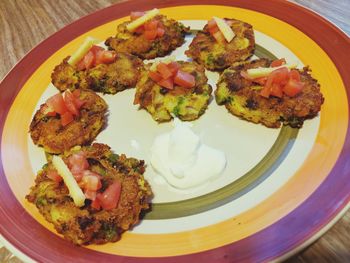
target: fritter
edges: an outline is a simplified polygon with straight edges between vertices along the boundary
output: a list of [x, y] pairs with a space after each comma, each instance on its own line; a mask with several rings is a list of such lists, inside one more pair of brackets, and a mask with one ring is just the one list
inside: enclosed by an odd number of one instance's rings
[[250, 68], [265, 67], [270, 67], [271, 61], [267, 59], [259, 59], [249, 62], [241, 63], [237, 63], [224, 71], [220, 76], [215, 93], [215, 98], [218, 104], [223, 105], [234, 115], [254, 123], [260, 123], [271, 128], [278, 128], [281, 124], [290, 126], [296, 128], [302, 127], [304, 120], [313, 118], [317, 115], [324, 101], [324, 97], [320, 91], [320, 86], [317, 81], [311, 75], [310, 69], [306, 67], [299, 71], [301, 80], [304, 84], [302, 91], [294, 97], [290, 97], [284, 94], [281, 98], [273, 97], [265, 98], [259, 94], [263, 87], [253, 82], [242, 77], [240, 73]]
[[205, 66], [206, 69], [211, 70], [222, 70], [233, 64], [234, 62], [243, 61], [253, 55], [255, 47], [255, 41], [253, 28], [250, 24], [234, 19], [224, 18], [228, 22], [235, 35], [232, 41], [228, 43], [226, 41], [222, 43], [217, 42], [213, 36], [209, 32], [208, 24], [206, 24], [204, 28], [198, 32], [190, 44], [189, 49], [184, 53], [189, 57], [190, 57], [197, 62]]
[[135, 56], [124, 53], [117, 53], [115, 62], [108, 64], [100, 64], [87, 70], [79, 70], [74, 66], [73, 66], [68, 63], [69, 57], [65, 58], [62, 63], [56, 66], [51, 76], [53, 85], [61, 91], [69, 90], [73, 90], [78, 88], [83, 89], [90, 89], [99, 92], [111, 94], [114, 94], [129, 88], [134, 88], [138, 80], [140, 70], [143, 66], [143, 62]]
[[184, 26], [183, 24], [173, 19], [168, 18], [163, 15], [158, 15], [153, 18], [153, 20], [158, 20], [164, 30], [164, 35], [153, 40], [148, 40], [142, 33], [138, 32], [132, 32], [128, 31], [126, 27], [130, 22], [125, 22], [119, 25], [118, 24], [116, 36], [108, 38], [105, 43], [109, 48], [114, 50], [118, 52], [124, 52], [132, 54], [137, 56], [143, 59], [153, 59], [153, 58], [165, 56], [170, 53], [178, 47], [180, 47], [184, 42], [185, 35], [189, 32], [189, 28]]
[[134, 104], [139, 104], [141, 109], [142, 108], [146, 109], [152, 116], [155, 121], [160, 122], [170, 121], [173, 115], [184, 121], [191, 121], [200, 117], [205, 111], [211, 98], [212, 88], [207, 82], [208, 80], [206, 76], [204, 67], [194, 62], [186, 62], [178, 61], [181, 70], [185, 72], [189, 73], [195, 77], [195, 86], [191, 88], [187, 88], [176, 85], [175, 84], [173, 89], [168, 89], [159, 85], [149, 77], [149, 64], [147, 67], [141, 74], [141, 78], [137, 84], [136, 89]]
[[118, 180], [121, 184], [121, 191], [118, 203], [115, 209], [103, 210], [94, 209], [91, 205], [91, 200], [86, 199], [84, 207], [77, 207], [69, 195], [69, 191], [63, 181], [57, 182], [51, 179], [47, 176], [50, 171], [55, 169], [51, 162], [43, 166], [42, 170], [39, 171], [35, 181], [35, 185], [31, 187], [30, 192], [26, 197], [28, 201], [36, 205], [40, 213], [44, 216], [46, 220], [53, 224], [58, 233], [62, 234], [64, 238], [78, 245], [95, 244], [101, 244], [109, 242], [114, 242], [120, 239], [121, 234], [139, 222], [140, 213], [149, 208], [149, 200], [152, 195], [151, 189], [149, 185], [142, 175], [145, 171], [144, 162], [133, 158], [127, 158], [124, 154], [118, 155], [113, 153], [107, 145], [95, 143], [91, 146], [83, 147], [76, 147], [63, 156], [63, 160], [67, 163], [68, 157], [74, 153], [82, 151], [87, 159], [90, 166], [90, 170], [100, 175], [102, 182], [102, 188], [98, 191], [102, 193], [109, 185]]
[[85, 90], [81, 90], [79, 97], [80, 100], [84, 102], [80, 109], [80, 113], [72, 122], [65, 126], [62, 126], [59, 115], [53, 116], [48, 116], [43, 113], [43, 108], [47, 105], [43, 103], [35, 114], [30, 126], [30, 134], [34, 144], [43, 147], [46, 152], [58, 154], [70, 149], [72, 147], [76, 145], [84, 145], [89, 143], [94, 140], [105, 124], [105, 115], [107, 111], [107, 105], [105, 101], [93, 91]]

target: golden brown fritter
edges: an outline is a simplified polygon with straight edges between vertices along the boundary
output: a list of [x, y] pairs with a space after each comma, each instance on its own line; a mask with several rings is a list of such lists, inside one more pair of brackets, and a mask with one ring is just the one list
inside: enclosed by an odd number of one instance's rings
[[148, 73], [148, 69], [142, 72], [140, 80], [137, 84], [136, 89], [134, 104], [139, 104], [141, 109], [142, 108], [146, 109], [152, 116], [155, 121], [160, 122], [170, 121], [173, 115], [184, 121], [191, 121], [200, 117], [205, 111], [211, 98], [212, 88], [207, 82], [207, 78], [205, 75], [204, 67], [194, 62], [185, 62], [179, 61], [180, 69], [185, 72], [192, 74], [195, 78], [195, 86], [191, 88], [185, 88], [174, 84], [174, 89], [170, 90], [160, 86], [149, 77]]
[[143, 34], [135, 32], [131, 32], [126, 29], [127, 24], [131, 23], [129, 21], [118, 25], [117, 30], [116, 36], [108, 38], [105, 43], [108, 46], [112, 49], [118, 52], [123, 52], [130, 53], [139, 57], [143, 59], [150, 59], [165, 56], [170, 53], [178, 47], [180, 47], [184, 42], [185, 35], [189, 32], [189, 28], [185, 26], [181, 23], [162, 15], [158, 15], [152, 19], [160, 21], [159, 22], [165, 30], [164, 36], [154, 39], [156, 40], [147, 40]]
[[86, 89], [90, 89], [99, 92], [113, 94], [129, 88], [134, 88], [138, 80], [140, 71], [143, 66], [143, 64], [141, 60], [135, 56], [124, 53], [117, 53], [115, 62], [108, 64], [100, 64], [90, 69], [78, 71], [75, 66], [70, 65], [68, 62], [69, 57], [65, 58], [60, 65], [56, 66], [51, 76], [53, 85], [57, 87], [60, 91], [64, 91], [67, 89], [73, 90], [77, 88]]
[[251, 62], [241, 63], [237, 63], [224, 71], [220, 76], [215, 93], [216, 102], [220, 105], [225, 105], [228, 110], [234, 115], [255, 123], [261, 123], [266, 126], [272, 128], [278, 128], [282, 124], [297, 128], [302, 127], [304, 120], [313, 118], [317, 115], [324, 101], [324, 97], [320, 91], [320, 87], [317, 81], [310, 74], [310, 70], [307, 66], [303, 70], [299, 70], [302, 82], [304, 83], [304, 87], [300, 93], [293, 97], [289, 97], [283, 93], [282, 98], [272, 97], [267, 98], [263, 97], [259, 94], [262, 87], [255, 83], [242, 77], [239, 72], [250, 68], [265, 67], [270, 67], [271, 61], [267, 59], [259, 59]]
[[79, 98], [85, 102], [80, 109], [80, 115], [73, 120], [72, 122], [65, 126], [62, 126], [60, 118], [58, 114], [53, 117], [43, 114], [42, 109], [46, 104], [41, 105], [39, 110], [35, 114], [30, 126], [30, 134], [34, 144], [43, 147], [46, 152], [58, 154], [70, 149], [72, 147], [76, 145], [84, 145], [93, 141], [105, 124], [105, 115], [107, 111], [107, 104], [102, 98], [92, 91], [86, 90], [81, 90]]
[[234, 19], [224, 18], [231, 24], [231, 28], [235, 34], [235, 36], [231, 42], [218, 43], [210, 33], [207, 25], [205, 25], [204, 29], [198, 32], [185, 54], [197, 62], [205, 66], [206, 69], [211, 70], [222, 70], [228, 67], [238, 61], [243, 61], [253, 55], [255, 47], [255, 41], [253, 28], [250, 24]]
[[149, 208], [149, 200], [152, 195], [151, 189], [149, 185], [142, 175], [145, 171], [144, 162], [133, 158], [127, 158], [124, 154], [120, 155], [114, 154], [107, 145], [94, 143], [92, 146], [84, 147], [76, 147], [62, 157], [66, 161], [71, 154], [78, 151], [83, 151], [90, 165], [91, 170], [100, 174], [102, 181], [102, 188], [98, 191], [102, 192], [111, 184], [115, 181], [121, 182], [121, 192], [119, 201], [116, 208], [109, 210], [97, 210], [91, 207], [91, 201], [86, 198], [84, 206], [80, 208], [75, 205], [64, 182], [55, 182], [47, 177], [48, 171], [55, 169], [50, 161], [39, 171], [35, 181], [35, 185], [31, 188], [30, 193], [25, 197], [28, 201], [36, 205], [40, 212], [49, 222], [53, 224], [58, 233], [62, 234], [64, 238], [78, 245], [93, 244], [102, 244], [119, 240], [122, 233], [138, 223], [141, 211]]

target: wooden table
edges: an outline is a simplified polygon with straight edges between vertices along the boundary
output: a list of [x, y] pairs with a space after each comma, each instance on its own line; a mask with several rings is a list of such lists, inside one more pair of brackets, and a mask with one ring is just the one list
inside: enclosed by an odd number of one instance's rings
[[[2, 61], [0, 68], [0, 78], [1, 80], [19, 60], [29, 51], [43, 40], [63, 27], [73, 21], [83, 16], [110, 5], [114, 3], [120, 2], [120, 0], [97, 0], [99, 1], [71, 0], [0, 0], [0, 57]], [[325, 235], [312, 245], [297, 255], [287, 261], [291, 263], [300, 262], [350, 262], [350, 210]], [[324, 16], [337, 25], [344, 31], [350, 35], [350, 0], [294, 0], [292, 1], [305, 6], [315, 11]], [[0, 262], [18, 262], [19, 260], [12, 256], [4, 247], [0, 249]]]

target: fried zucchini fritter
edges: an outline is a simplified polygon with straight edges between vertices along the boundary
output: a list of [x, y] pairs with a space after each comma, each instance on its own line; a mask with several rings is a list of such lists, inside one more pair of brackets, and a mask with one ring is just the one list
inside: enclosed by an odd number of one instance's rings
[[231, 28], [235, 34], [235, 36], [231, 42], [218, 43], [209, 31], [208, 24], [206, 24], [203, 30], [199, 31], [193, 40], [185, 54], [200, 64], [204, 65], [207, 70], [222, 70], [228, 67], [238, 61], [243, 61], [253, 55], [255, 47], [255, 41], [253, 28], [250, 24], [234, 19], [224, 18], [229, 23]]
[[50, 170], [55, 169], [50, 161], [39, 171], [35, 181], [35, 185], [31, 189], [26, 199], [37, 207], [46, 220], [53, 224], [58, 233], [62, 234], [64, 238], [78, 245], [93, 244], [102, 244], [119, 240], [122, 233], [138, 223], [141, 211], [149, 208], [149, 200], [152, 195], [151, 189], [149, 185], [142, 175], [145, 169], [144, 162], [133, 158], [127, 158], [124, 154], [120, 155], [114, 154], [107, 145], [94, 143], [92, 146], [84, 147], [76, 147], [62, 157], [66, 161], [71, 154], [78, 151], [83, 151], [93, 172], [100, 174], [102, 182], [102, 188], [98, 191], [102, 192], [111, 184], [116, 180], [121, 183], [121, 192], [118, 204], [116, 208], [108, 210], [98, 210], [91, 207], [91, 200], [86, 199], [84, 206], [80, 208], [75, 205], [64, 182], [56, 182], [48, 178], [47, 174]]
[[173, 115], [184, 121], [191, 121], [200, 117], [205, 111], [211, 98], [212, 88], [207, 82], [204, 67], [194, 62], [186, 62], [178, 61], [181, 70], [191, 74], [195, 77], [195, 86], [191, 88], [185, 88], [174, 84], [174, 88], [170, 90], [160, 86], [149, 77], [147, 69], [142, 72], [140, 80], [137, 84], [136, 89], [134, 104], [139, 104], [141, 109], [142, 108], [146, 109], [152, 116], [155, 121], [160, 122], [170, 121]]
[[270, 67], [271, 61], [267, 59], [260, 59], [249, 62], [241, 63], [237, 63], [224, 71], [220, 76], [215, 93], [215, 99], [219, 105], [224, 105], [232, 114], [254, 123], [260, 123], [271, 128], [278, 128], [282, 124], [297, 128], [302, 127], [304, 120], [313, 118], [317, 115], [324, 101], [324, 97], [320, 91], [320, 87], [317, 81], [310, 74], [310, 70], [307, 66], [303, 70], [299, 70], [301, 79], [304, 84], [302, 91], [294, 97], [289, 97], [283, 93], [282, 98], [272, 97], [267, 98], [263, 97], [259, 94], [262, 87], [255, 83], [242, 77], [239, 72], [250, 68], [265, 67]]
[[165, 30], [164, 35], [153, 40], [149, 40], [141, 33], [128, 31], [126, 27], [130, 22], [125, 22], [119, 25], [118, 24], [116, 36], [108, 38], [105, 43], [108, 46], [112, 49], [118, 52], [124, 52], [132, 54], [137, 56], [143, 59], [153, 59], [153, 58], [165, 56], [170, 53], [178, 47], [180, 47], [184, 42], [185, 35], [189, 32], [189, 28], [184, 26], [183, 24], [167, 17], [163, 15], [158, 15], [152, 19], [157, 20]]
[[59, 114], [55, 116], [48, 116], [44, 114], [42, 110], [45, 104], [41, 105], [39, 110], [35, 114], [30, 126], [30, 134], [34, 144], [43, 147], [46, 152], [58, 154], [70, 149], [72, 147], [76, 145], [84, 145], [93, 141], [105, 124], [105, 115], [107, 111], [107, 104], [102, 98], [92, 91], [86, 90], [81, 90], [79, 97], [84, 103], [80, 109], [80, 115], [76, 117], [72, 122], [65, 126], [62, 126]]
[[103, 93], [114, 94], [129, 88], [134, 88], [138, 80], [140, 69], [144, 66], [141, 60], [135, 56], [124, 53], [117, 53], [115, 62], [108, 64], [100, 64], [90, 69], [84, 70], [79, 70], [74, 66], [70, 65], [68, 62], [69, 57], [65, 58], [62, 63], [56, 66], [51, 76], [53, 85], [61, 91], [64, 91], [68, 89], [73, 90], [77, 88], [94, 90], [94, 91]]

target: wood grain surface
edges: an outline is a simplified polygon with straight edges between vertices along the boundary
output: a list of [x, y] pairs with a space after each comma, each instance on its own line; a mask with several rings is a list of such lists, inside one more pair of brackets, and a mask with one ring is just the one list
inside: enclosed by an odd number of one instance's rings
[[[0, 0], [0, 56], [1, 60], [0, 69], [0, 78], [1, 80], [23, 56], [43, 40], [68, 24], [82, 17], [95, 11], [121, 1], [119, 0], [68, 0]], [[297, 255], [286, 261], [290, 263], [303, 262], [350, 262], [350, 210], [322, 237], [313, 244]], [[350, 35], [350, 0], [292, 0], [295, 2], [313, 10], [324, 16]], [[13, 256], [0, 244], [0, 262], [20, 262], [17, 258]]]

